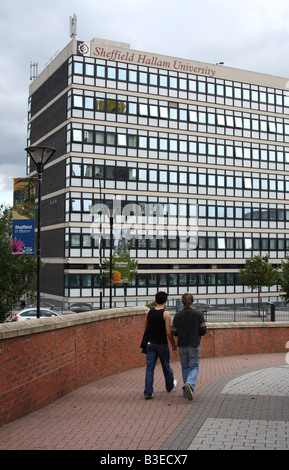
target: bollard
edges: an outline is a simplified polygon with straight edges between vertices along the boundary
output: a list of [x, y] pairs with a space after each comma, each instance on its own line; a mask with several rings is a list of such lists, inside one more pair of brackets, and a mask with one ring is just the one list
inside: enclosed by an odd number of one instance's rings
[[271, 322], [275, 322], [275, 304], [271, 303], [270, 307], [271, 311]]

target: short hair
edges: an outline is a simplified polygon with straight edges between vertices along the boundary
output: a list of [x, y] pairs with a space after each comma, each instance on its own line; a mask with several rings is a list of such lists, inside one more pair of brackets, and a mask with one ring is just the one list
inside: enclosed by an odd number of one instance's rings
[[155, 296], [155, 300], [157, 304], [164, 304], [167, 300], [168, 296], [166, 292], [162, 291], [158, 292]]
[[188, 292], [182, 295], [182, 302], [184, 306], [189, 306], [193, 304], [194, 300], [194, 299], [193, 295]]

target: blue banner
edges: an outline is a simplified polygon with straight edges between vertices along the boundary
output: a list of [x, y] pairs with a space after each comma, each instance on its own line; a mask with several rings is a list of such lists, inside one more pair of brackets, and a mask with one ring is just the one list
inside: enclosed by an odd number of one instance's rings
[[14, 178], [13, 210], [13, 225], [12, 248], [12, 254], [35, 254], [35, 204], [36, 182], [36, 177], [29, 178], [24, 177], [22, 178]]
[[35, 254], [35, 219], [27, 219], [25, 220], [13, 220], [13, 227], [12, 248], [12, 254]]

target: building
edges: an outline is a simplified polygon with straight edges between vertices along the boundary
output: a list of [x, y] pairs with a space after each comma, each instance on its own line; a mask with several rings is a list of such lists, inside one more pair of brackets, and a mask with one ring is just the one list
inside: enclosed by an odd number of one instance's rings
[[[90, 209], [101, 202], [109, 207], [118, 199], [122, 209], [130, 204], [139, 206], [143, 214], [155, 216], [160, 208], [165, 221], [163, 236], [153, 231], [129, 240], [131, 257], [139, 261], [138, 274], [128, 287], [127, 297], [130, 305], [152, 299], [157, 289], [167, 290], [171, 298], [179, 298], [183, 292], [189, 290], [201, 301], [220, 303], [253, 299], [257, 294], [241, 284], [238, 272], [247, 258], [256, 254], [269, 255], [270, 261], [278, 264], [285, 258], [289, 235], [289, 207], [287, 200], [289, 189], [289, 103], [287, 79], [258, 73], [132, 50], [128, 44], [94, 39], [90, 42], [72, 41], [31, 84], [29, 96], [28, 145], [47, 145], [57, 148], [53, 159], [46, 167], [43, 181], [42, 238], [42, 255], [45, 262], [41, 280], [42, 296], [73, 302], [82, 301], [98, 304], [100, 295], [99, 240], [91, 236], [91, 226], [95, 218]], [[197, 228], [197, 245], [189, 244], [178, 228], [179, 220], [186, 234]], [[264, 300], [277, 296], [277, 286], [263, 289]], [[110, 258], [110, 238], [103, 239], [103, 258]], [[114, 300], [123, 301], [122, 287], [115, 287]], [[28, 175], [36, 170], [27, 158]], [[105, 288], [104, 301], [109, 298]], [[176, 227], [177, 233], [171, 236]]]

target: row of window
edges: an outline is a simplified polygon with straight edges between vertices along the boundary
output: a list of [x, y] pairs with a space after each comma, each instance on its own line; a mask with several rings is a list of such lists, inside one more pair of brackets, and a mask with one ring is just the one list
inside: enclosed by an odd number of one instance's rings
[[[286, 251], [289, 247], [289, 240], [281, 237], [277, 238], [265, 236], [259, 237], [253, 237], [249, 234], [243, 237], [237, 236], [199, 236], [197, 239], [197, 250], [234, 250], [273, 251]], [[132, 238], [129, 242], [130, 249], [137, 250], [141, 250], [145, 249], [152, 250], [170, 250], [183, 249], [183, 245], [185, 246], [186, 240], [178, 237], [174, 238], [165, 237], [161, 239], [154, 237], [144, 238]], [[98, 239], [92, 238], [90, 234], [78, 233], [72, 233], [66, 236], [66, 248], [96, 248], [100, 245]], [[104, 237], [102, 244], [103, 249], [110, 248], [110, 240]]]
[[[76, 57], [73, 66], [69, 64], [69, 76], [74, 75], [74, 83], [81, 83], [99, 86], [162, 94], [168, 94], [185, 98], [204, 100], [212, 102], [218, 102], [240, 106], [279, 112], [283, 112], [283, 107], [289, 107], [288, 94], [286, 90], [281, 90], [254, 85], [207, 77], [201, 75], [205, 68], [195, 68], [200, 75], [189, 74], [184, 71], [179, 72], [116, 62], [107, 62], [105, 60], [83, 59]], [[180, 61], [175, 63], [180, 66]]]
[[[280, 192], [285, 193], [289, 192], [289, 178], [283, 175], [260, 174], [256, 173], [243, 175], [242, 172], [224, 171], [223, 174], [216, 174], [215, 170], [196, 169], [195, 167], [188, 168], [180, 167], [176, 167], [169, 169], [167, 165], [150, 165], [150, 169], [144, 164], [140, 167], [135, 167], [131, 168], [131, 162], [126, 166], [115, 165], [109, 160], [106, 165], [94, 163], [72, 163], [70, 169], [67, 167], [67, 177], [76, 178], [100, 178], [103, 180], [102, 185], [107, 180], [144, 182], [174, 185], [186, 185], [210, 188], [210, 187], [240, 190], [267, 191], [275, 193]], [[276, 197], [274, 194], [271, 196]]]
[[[183, 135], [163, 133], [158, 133], [126, 129], [102, 128], [98, 126], [91, 126], [74, 123], [72, 130], [70, 125], [67, 136], [67, 142], [70, 143], [82, 144], [79, 148], [75, 146], [75, 150], [97, 153], [105, 152], [111, 154], [115, 147], [115, 151], [123, 149], [137, 149], [140, 151], [148, 151], [160, 153], [168, 158], [172, 158], [171, 154], [178, 154], [194, 155], [212, 157], [225, 157], [228, 159], [242, 159], [255, 162], [289, 163], [289, 151], [288, 147], [284, 147], [261, 144], [250, 144], [245, 142], [235, 141], [228, 141], [212, 139], [197, 139], [191, 136], [187, 137]], [[143, 153], [139, 156], [145, 156]], [[180, 156], [179, 160], [183, 160]]]
[[[259, 134], [266, 138], [265, 134], [272, 135], [277, 135], [279, 140], [283, 134], [289, 135], [289, 120], [256, 114], [235, 112], [206, 107], [181, 104], [173, 102], [166, 104], [162, 104], [155, 100], [150, 100], [122, 97], [118, 99], [94, 96], [74, 94], [72, 106], [76, 109], [90, 110], [91, 114], [76, 111], [72, 113], [72, 117], [112, 120], [111, 114], [126, 116], [138, 116], [140, 120], [135, 120], [119, 119], [120, 122], [125, 122], [145, 124], [153, 126], [165, 127], [159, 120], [165, 120], [165, 125], [169, 127], [176, 128], [215, 133], [221, 132], [231, 135], [259, 138]], [[175, 124], [171, 125], [167, 121], [175, 121]], [[68, 109], [71, 107], [70, 98], [68, 104]], [[142, 118], [151, 118], [145, 122]]]
[[[234, 205], [230, 202], [218, 201], [214, 203], [210, 201], [180, 199], [178, 204], [175, 199], [159, 198], [154, 198], [150, 201], [151, 198], [139, 197], [134, 196], [118, 202], [122, 210], [128, 204], [132, 204], [137, 205], [141, 215], [145, 218], [150, 210], [150, 216], [155, 217], [157, 222], [159, 214], [165, 218], [176, 217], [181, 219], [186, 218], [189, 226], [191, 221], [196, 218], [219, 219], [249, 220], [272, 221], [289, 221], [289, 206], [281, 204], [276, 205], [274, 204], [270, 205], [265, 203], [243, 203], [239, 202]], [[71, 197], [67, 194], [66, 207], [66, 213], [90, 213], [93, 206], [101, 203], [109, 207], [113, 205], [113, 201], [106, 196], [100, 200], [99, 194], [93, 193], [82, 193], [72, 192]]]
[[[166, 274], [139, 274], [129, 283], [129, 287], [169, 287], [178, 286], [182, 287], [203, 286], [208, 286], [212, 285], [227, 286], [242, 285], [239, 273], [178, 273], [170, 273]], [[71, 273], [65, 275], [65, 288], [81, 288], [100, 287], [100, 278], [99, 274], [85, 274]], [[108, 288], [108, 282], [103, 278], [105, 284]], [[114, 286], [124, 288], [121, 284]]]

